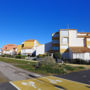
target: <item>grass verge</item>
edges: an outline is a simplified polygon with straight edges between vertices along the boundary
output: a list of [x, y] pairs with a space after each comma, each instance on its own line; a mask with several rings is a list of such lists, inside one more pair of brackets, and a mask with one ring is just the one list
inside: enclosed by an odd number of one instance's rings
[[51, 74], [56, 75], [58, 75], [72, 72], [77, 71], [79, 71], [85, 69], [84, 67], [77, 66], [73, 66], [62, 64], [64, 65], [60, 64], [58, 64], [54, 63], [56, 64], [48, 63], [49, 64], [42, 63], [37, 67], [36, 67], [38, 62], [32, 62], [34, 61], [29, 62], [31, 61], [26, 61], [22, 60], [12, 59], [1, 57], [0, 56], [0, 61], [2, 61], [8, 63], [9, 63], [15, 66], [29, 71], [38, 73], [46, 75], [53, 75]]

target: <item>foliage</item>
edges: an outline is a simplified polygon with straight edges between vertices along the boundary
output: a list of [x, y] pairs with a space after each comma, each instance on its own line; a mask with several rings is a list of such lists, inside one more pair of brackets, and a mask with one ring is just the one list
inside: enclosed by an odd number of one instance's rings
[[37, 58], [43, 58], [47, 56], [46, 54], [41, 54], [37, 55]]
[[82, 69], [84, 68], [82, 67], [76, 67], [63, 64], [64, 65], [60, 64], [62, 65], [55, 63], [47, 63], [43, 62], [45, 63], [41, 62], [38, 63], [36, 62], [27, 61], [14, 59], [10, 58], [12, 59], [1, 57], [0, 56], [0, 61], [6, 62], [14, 65], [21, 68], [26, 70], [35, 72], [43, 74], [48, 74], [46, 75], [50, 74], [54, 74], [57, 75], [58, 73], [58, 75], [70, 72], [75, 71]]
[[90, 60], [86, 61], [87, 60], [77, 59], [73, 59], [71, 60], [64, 60], [64, 62], [66, 62], [76, 64], [83, 64], [90, 65]]
[[21, 56], [22, 55], [16, 55], [15, 59], [16, 58], [19, 58], [20, 60]]
[[61, 59], [61, 54], [59, 52], [55, 52], [53, 56], [55, 57], [53, 58], [60, 59]]

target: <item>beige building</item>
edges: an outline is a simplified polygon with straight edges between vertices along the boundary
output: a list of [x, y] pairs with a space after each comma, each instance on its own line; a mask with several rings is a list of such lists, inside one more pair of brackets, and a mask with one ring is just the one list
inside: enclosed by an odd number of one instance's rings
[[44, 44], [40, 44], [37, 40], [34, 40], [30, 39], [32, 40], [27, 40], [22, 43], [22, 44], [17, 46], [17, 54], [26, 55], [36, 55], [36, 56], [40, 54], [44, 54], [45, 52], [45, 45]]
[[78, 32], [77, 29], [60, 29], [59, 32], [53, 33], [52, 36], [52, 52], [60, 52], [62, 54], [63, 58], [74, 59], [79, 59], [90, 60], [90, 33], [85, 32], [81, 33], [83, 32]]

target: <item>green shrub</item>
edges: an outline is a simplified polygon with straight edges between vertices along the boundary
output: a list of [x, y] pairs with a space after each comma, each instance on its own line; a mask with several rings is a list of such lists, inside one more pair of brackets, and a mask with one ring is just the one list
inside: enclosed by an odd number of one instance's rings
[[21, 58], [24, 59], [25, 59], [26, 55], [21, 55]]
[[21, 56], [22, 55], [16, 55], [15, 59], [16, 58], [19, 58], [20, 60]]
[[64, 65], [64, 67], [65, 69], [70, 71], [74, 71], [76, 69], [73, 67], [68, 65]]
[[5, 55], [0, 55], [3, 57], [5, 57]]
[[39, 58], [43, 58], [47, 55], [44, 54], [40, 54], [36, 57]]
[[90, 65], [90, 61], [86, 61], [81, 59], [74, 59], [70, 62], [76, 64], [85, 64]]
[[55, 57], [53, 58], [60, 59], [61, 59], [61, 54], [59, 52], [55, 52], [53, 56]]

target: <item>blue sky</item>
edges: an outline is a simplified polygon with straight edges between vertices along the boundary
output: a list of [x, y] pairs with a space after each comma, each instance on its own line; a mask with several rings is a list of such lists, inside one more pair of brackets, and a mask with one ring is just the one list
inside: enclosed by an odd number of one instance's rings
[[1, 47], [6, 44], [20, 44], [24, 41], [30, 39], [36, 39], [41, 43], [43, 44], [47, 42], [51, 41], [51, 34], [54, 32], [58, 31], [58, 29], [63, 28], [67, 28], [68, 23], [70, 26], [70, 28], [77, 29], [82, 32], [90, 32], [90, 0], [0, 0], [0, 47]]

